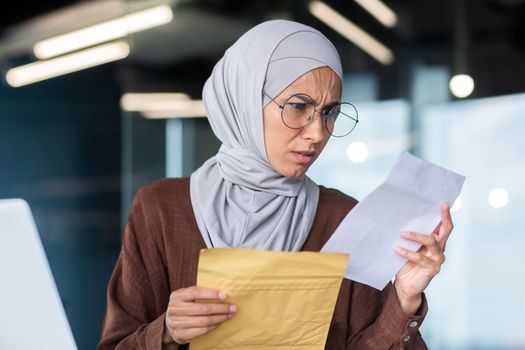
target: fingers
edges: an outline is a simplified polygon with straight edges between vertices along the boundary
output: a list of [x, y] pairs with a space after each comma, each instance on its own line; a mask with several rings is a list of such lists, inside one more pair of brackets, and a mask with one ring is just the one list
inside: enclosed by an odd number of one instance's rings
[[452, 229], [452, 220], [450, 210], [448, 203], [443, 203], [441, 206], [440, 210], [441, 210], [442, 221], [446, 223], [450, 223], [450, 225], [448, 228]]
[[212, 289], [193, 286], [192, 287], [186, 288], [181, 289], [173, 293], [170, 297], [170, 300], [174, 293], [176, 293], [175, 297], [182, 301], [191, 301], [207, 299], [214, 300], [214, 299], [219, 300], [226, 300], [226, 294], [220, 291]]
[[[184, 288], [171, 293], [167, 312], [169, 316], [192, 316], [215, 315], [225, 315], [235, 313], [237, 309], [236, 305], [223, 302], [226, 298], [225, 293], [212, 289], [196, 287]], [[206, 300], [206, 303], [196, 303], [195, 300]]]
[[402, 232], [401, 235], [404, 238], [415, 242], [425, 246], [430, 254], [428, 255], [438, 255], [442, 253], [441, 247], [438, 243], [435, 235], [428, 235], [419, 233], [411, 232]]
[[416, 252], [402, 247], [395, 247], [397, 253], [408, 261], [396, 275], [396, 291], [408, 291], [408, 293], [404, 292], [405, 295], [414, 296], [420, 295], [430, 282], [440, 271], [441, 267], [445, 260], [444, 250], [445, 246], [453, 227], [449, 206], [445, 203], [440, 207], [441, 215], [441, 221], [436, 228], [431, 234], [423, 234], [415, 232], [402, 232], [401, 236], [406, 239], [420, 244], [421, 246]]
[[396, 247], [395, 249], [397, 253], [401, 256], [414, 263], [422, 267], [427, 271], [429, 276], [435, 276], [440, 271], [442, 263], [444, 262], [444, 255], [440, 256], [439, 260], [432, 259], [419, 251], [413, 251], [400, 247]]
[[[423, 235], [412, 232], [410, 232], [423, 238], [423, 236], [430, 237], [434, 237], [437, 242], [438, 242], [441, 249], [443, 252], [446, 245], [446, 243], [454, 227], [451, 216], [450, 209], [447, 203], [443, 203], [440, 208], [441, 214], [441, 220], [433, 231], [431, 235]], [[403, 237], [408, 239], [413, 240], [423, 245], [427, 246], [432, 242], [424, 239], [422, 240], [416, 240], [406, 237], [402, 234]]]
[[168, 310], [168, 314], [174, 316], [178, 315], [193, 316], [209, 315], [228, 314], [235, 313], [237, 309], [236, 305], [225, 303], [206, 303], [184, 302], [170, 306]]
[[423, 246], [417, 251], [412, 251], [408, 249], [400, 247], [396, 247], [396, 251], [399, 255], [421, 267], [422, 267], [427, 275], [432, 277], [439, 273], [441, 266], [445, 261], [445, 257], [443, 253], [443, 250], [433, 234], [429, 235], [412, 232], [402, 232], [401, 236], [406, 239], [416, 242]]
[[437, 235], [437, 239], [440, 244], [442, 248], [444, 248], [449, 237], [454, 227], [451, 216], [450, 209], [447, 203], [444, 203], [441, 207], [441, 223]]
[[[416, 252], [411, 251], [407, 249], [400, 247], [396, 251], [409, 260], [419, 263], [426, 267], [432, 267], [428, 264], [430, 263], [427, 259], [440, 265], [444, 264], [445, 258], [443, 249], [438, 242], [434, 234], [429, 235], [412, 232], [402, 232], [401, 235], [403, 238], [419, 243], [425, 248], [424, 252], [421, 248]], [[428, 258], [423, 260], [423, 257]], [[416, 256], [416, 254], [420, 255], [422, 256]]]
[[181, 316], [172, 317], [169, 322], [169, 326], [174, 329], [178, 330], [178, 334], [180, 335], [181, 330], [185, 329], [196, 328], [206, 328], [215, 327], [233, 316], [230, 314], [225, 314], [221, 315], [195, 316], [186, 317], [188, 316], [179, 317]]
[[[166, 323], [167, 329], [172, 338], [179, 344], [183, 344], [198, 336], [207, 333], [216, 328], [223, 322], [229, 319], [236, 313], [237, 309], [236, 305], [224, 302], [227, 297], [225, 293], [212, 289], [193, 286], [193, 287], [179, 289], [171, 293], [166, 315]], [[204, 300], [207, 302], [195, 302], [198, 300]]]

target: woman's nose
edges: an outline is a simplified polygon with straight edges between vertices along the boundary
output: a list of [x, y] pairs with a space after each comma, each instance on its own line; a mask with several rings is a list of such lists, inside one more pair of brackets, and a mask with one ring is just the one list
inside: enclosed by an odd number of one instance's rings
[[311, 122], [303, 128], [303, 136], [311, 140], [316, 143], [322, 142], [326, 136], [321, 115], [318, 111], [315, 111], [313, 116]]

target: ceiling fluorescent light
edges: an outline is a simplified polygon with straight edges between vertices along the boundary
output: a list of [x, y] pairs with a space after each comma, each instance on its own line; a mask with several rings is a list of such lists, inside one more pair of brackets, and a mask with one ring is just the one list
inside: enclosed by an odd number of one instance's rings
[[178, 106], [178, 101], [186, 101], [190, 100], [190, 96], [184, 93], [126, 93], [121, 97], [120, 104], [122, 109], [126, 111], [134, 111], [139, 112], [143, 111], [160, 112], [173, 109], [173, 108]]
[[127, 93], [122, 96], [120, 101], [121, 107], [124, 111], [138, 112], [142, 113], [145, 117], [152, 119], [162, 119], [188, 117], [204, 117], [206, 113], [202, 100], [191, 100], [189, 95], [182, 93]]
[[36, 57], [40, 59], [46, 59], [77, 50], [109, 41], [125, 37], [129, 34], [165, 24], [170, 22], [173, 18], [173, 13], [171, 7], [166, 5], [161, 5], [152, 8], [127, 15], [120, 18], [98, 24], [68, 33], [44, 40], [36, 43], [33, 50]]
[[154, 112], [155, 111], [143, 111], [142, 113], [146, 118], [153, 119], [163, 119], [178, 118], [201, 117], [205, 117], [206, 113], [204, 105], [202, 100], [190, 100], [188, 101], [177, 101], [176, 106], [170, 110]]
[[392, 64], [394, 57], [393, 52], [352, 22], [321, 1], [312, 1], [309, 5], [309, 9], [312, 15], [320, 20], [356, 45], [384, 65]]
[[6, 80], [8, 84], [14, 87], [18, 87], [47, 79], [88, 68], [125, 58], [129, 55], [130, 49], [129, 44], [122, 41], [102, 45], [67, 55], [43, 61], [39, 61], [10, 69], [6, 74]]
[[396, 27], [398, 20], [396, 13], [387, 6], [380, 0], [353, 0], [357, 3], [374, 17], [381, 23], [385, 26], [391, 28]]

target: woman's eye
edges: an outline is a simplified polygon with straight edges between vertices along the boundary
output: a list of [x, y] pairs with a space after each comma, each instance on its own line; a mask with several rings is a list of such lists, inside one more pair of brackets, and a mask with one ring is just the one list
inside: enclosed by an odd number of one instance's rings
[[340, 107], [336, 105], [337, 106], [334, 106], [328, 107], [323, 110], [323, 114], [325, 114], [325, 116], [330, 117], [335, 119], [339, 114], [340, 112]]
[[327, 107], [323, 109], [322, 109], [320, 114], [324, 117], [328, 118], [332, 118], [338, 114], [333, 112], [335, 112], [332, 107]]
[[307, 104], [306, 103], [296, 102], [289, 102], [288, 105], [289, 106], [293, 109], [297, 111], [303, 111], [307, 108]]

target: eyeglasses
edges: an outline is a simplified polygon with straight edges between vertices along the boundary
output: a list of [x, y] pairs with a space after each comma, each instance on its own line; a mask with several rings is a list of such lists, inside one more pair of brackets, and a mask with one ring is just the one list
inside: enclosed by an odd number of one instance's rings
[[315, 107], [315, 101], [309, 95], [301, 93], [292, 95], [281, 105], [264, 92], [264, 94], [268, 97], [281, 108], [281, 119], [286, 126], [292, 129], [301, 129], [313, 121], [315, 113], [319, 112], [325, 128], [329, 132], [331, 136], [338, 137], [344, 137], [353, 131], [358, 122], [358, 113], [356, 108], [353, 104], [346, 102], [339, 103], [327, 106], [318, 112]]

